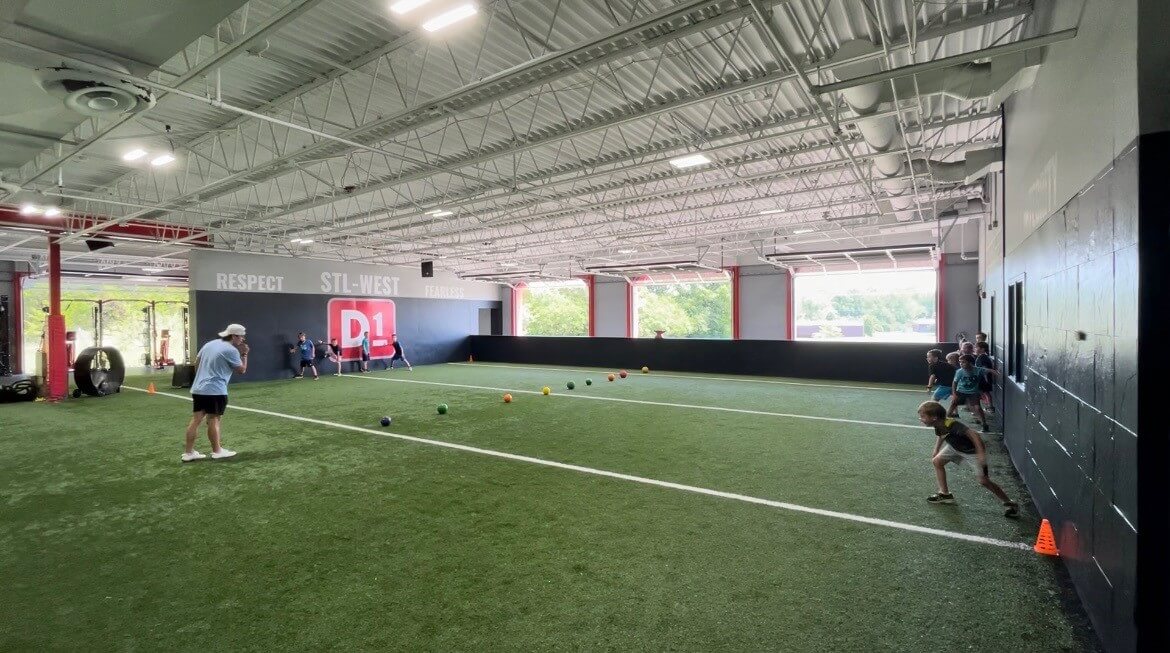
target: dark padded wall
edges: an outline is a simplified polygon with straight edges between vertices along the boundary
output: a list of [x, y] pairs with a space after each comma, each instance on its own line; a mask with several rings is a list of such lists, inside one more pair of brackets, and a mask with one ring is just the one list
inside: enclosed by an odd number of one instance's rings
[[[232, 380], [252, 381], [291, 378], [298, 356], [287, 352], [301, 330], [314, 340], [326, 340], [327, 304], [331, 296], [315, 294], [273, 294], [194, 291], [193, 296], [196, 308], [197, 347], [216, 337], [218, 331], [233, 322], [245, 325], [252, 351], [247, 375]], [[469, 354], [467, 337], [478, 332], [479, 308], [500, 308], [500, 301], [393, 298], [396, 308], [396, 330], [412, 365], [466, 360]], [[371, 361], [371, 369], [382, 369], [387, 361]], [[331, 373], [333, 364], [326, 362], [323, 372]], [[347, 369], [356, 369], [357, 363], [345, 363]]]
[[[1071, 201], [1053, 214], [1002, 262], [1006, 285], [1024, 279], [1025, 367], [1021, 384], [1005, 378], [1005, 442], [1041, 513], [1053, 524], [1062, 556], [1100, 636], [1113, 650], [1133, 650], [1135, 635], [1133, 620], [1138, 516], [1137, 495], [1138, 427], [1137, 338], [1138, 290], [1138, 153], [1132, 147]], [[1001, 296], [1000, 315], [1007, 314], [1007, 296]], [[1009, 342], [1008, 337], [999, 336], [997, 344]], [[997, 346], [1001, 361], [1005, 352]]]
[[[471, 349], [477, 361], [640, 369], [644, 365], [657, 370], [774, 376], [846, 381], [879, 382], [924, 385], [928, 377], [924, 353], [936, 345], [921, 343], [812, 342], [807, 341], [662, 339], [483, 336], [472, 336]], [[937, 346], [947, 352], [957, 350], [956, 343], [944, 343]]]

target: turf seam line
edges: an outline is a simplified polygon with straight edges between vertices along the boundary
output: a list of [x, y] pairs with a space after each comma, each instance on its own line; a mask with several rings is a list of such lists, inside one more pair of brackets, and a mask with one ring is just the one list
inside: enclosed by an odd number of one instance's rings
[[[693, 380], [703, 380], [724, 381], [744, 383], [756, 383], [829, 388], [863, 390], [889, 392], [901, 392], [921, 394], [927, 394], [922, 390], [892, 387], [865, 386], [824, 383], [813, 383], [764, 379], [741, 378], [708, 376], [699, 374], [692, 375], [655, 372], [652, 376]], [[448, 365], [452, 365], [472, 367], [496, 367], [505, 368], [563, 372], [570, 371], [571, 368], [552, 368], [495, 363], [477, 363], [449, 362]], [[590, 371], [603, 374], [613, 371], [594, 368], [575, 368], [584, 371]]]
[[[384, 431], [312, 418], [229, 404], [228, 409], [281, 418], [409, 442], [560, 469], [658, 487], [771, 507], [788, 511], [814, 515], [882, 527], [1030, 552], [1031, 546], [1025, 543], [1009, 541], [853, 514], [817, 508], [706, 488], [577, 465], [539, 458]], [[190, 401], [191, 397], [156, 391], [157, 396]], [[146, 393], [144, 389], [123, 385], [126, 389]]]
[[[706, 410], [799, 419], [906, 429], [925, 429], [929, 428], [919, 425], [881, 422], [775, 412], [705, 405], [692, 405], [669, 402], [663, 402], [612, 397], [601, 397], [581, 394], [551, 393], [553, 397], [638, 404], [700, 410]], [[430, 385], [536, 395], [541, 395], [542, 392], [530, 390], [521, 390], [499, 387], [483, 386], [430, 381], [388, 378], [384, 376], [356, 375], [346, 375], [342, 378]]]

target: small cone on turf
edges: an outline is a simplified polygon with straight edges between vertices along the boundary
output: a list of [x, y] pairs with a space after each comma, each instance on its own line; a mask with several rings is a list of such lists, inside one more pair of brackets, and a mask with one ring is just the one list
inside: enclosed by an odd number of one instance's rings
[[156, 388], [154, 383], [150, 382], [147, 387], [147, 390], [146, 390], [148, 394], [155, 394], [156, 392]]
[[1056, 545], [1051, 525], [1047, 519], [1043, 519], [1041, 524], [1036, 543], [1033, 548], [1036, 553], [1053, 556], [1059, 556], [1059, 552]]

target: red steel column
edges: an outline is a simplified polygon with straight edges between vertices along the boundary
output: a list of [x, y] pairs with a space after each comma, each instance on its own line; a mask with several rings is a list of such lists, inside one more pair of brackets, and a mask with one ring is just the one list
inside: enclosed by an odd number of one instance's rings
[[595, 287], [595, 275], [586, 275], [581, 278], [586, 282], [588, 305], [588, 337], [596, 337], [596, 310]]
[[732, 339], [737, 340], [741, 338], [741, 315], [740, 292], [740, 266], [730, 266], [725, 269], [730, 273], [731, 287], [732, 315], [731, 314], [732, 326]]
[[519, 304], [521, 294], [518, 286], [513, 286], [510, 288], [511, 296], [511, 301], [510, 312], [511, 316], [510, 335], [515, 336], [519, 335], [518, 314], [518, 302]]
[[50, 401], [59, 401], [65, 398], [68, 388], [68, 366], [65, 336], [65, 319], [61, 312], [61, 258], [58, 236], [49, 236], [49, 283], [50, 287], [49, 312], [47, 326], [48, 367], [46, 375], [46, 399]]
[[786, 332], [788, 340], [794, 340], [795, 330], [794, 318], [795, 314], [794, 307], [795, 302], [794, 291], [794, 280], [792, 272], [786, 269], [787, 301], [787, 317]]
[[627, 280], [626, 297], [626, 337], [630, 338], [634, 337], [634, 317], [633, 313], [634, 309], [634, 285], [631, 280]]
[[945, 336], [946, 332], [945, 323], [945, 254], [940, 253], [937, 272], [936, 323], [936, 336], [938, 342], [945, 342]]

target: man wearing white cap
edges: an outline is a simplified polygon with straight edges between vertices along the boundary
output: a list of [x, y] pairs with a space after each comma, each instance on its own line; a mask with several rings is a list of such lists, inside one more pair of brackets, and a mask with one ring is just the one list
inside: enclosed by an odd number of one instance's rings
[[220, 339], [208, 342], [200, 350], [197, 357], [197, 370], [191, 389], [193, 404], [193, 415], [186, 432], [185, 450], [181, 458], [182, 462], [191, 462], [208, 457], [194, 449], [199, 426], [206, 417], [207, 423], [207, 435], [212, 447], [211, 458], [224, 459], [235, 456], [236, 452], [221, 447], [220, 436], [220, 422], [227, 406], [227, 385], [234, 371], [243, 375], [247, 370], [249, 347], [245, 342], [245, 327], [239, 324], [230, 324], [225, 330], [219, 333]]

